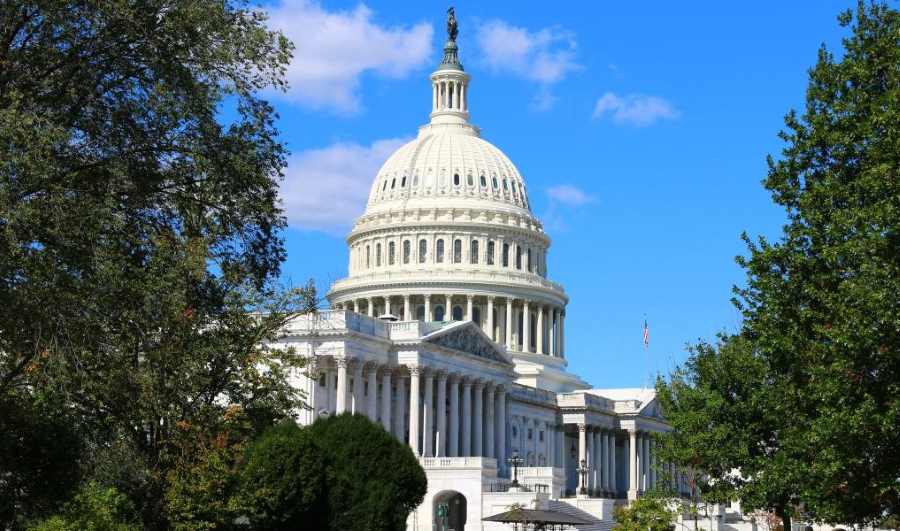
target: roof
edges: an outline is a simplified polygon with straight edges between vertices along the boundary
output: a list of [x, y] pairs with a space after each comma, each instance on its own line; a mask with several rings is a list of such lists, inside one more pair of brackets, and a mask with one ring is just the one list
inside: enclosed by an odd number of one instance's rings
[[516, 509], [495, 515], [483, 518], [483, 521], [511, 523], [548, 524], [571, 525], [583, 525], [592, 523], [582, 519], [562, 512], [525, 509]]

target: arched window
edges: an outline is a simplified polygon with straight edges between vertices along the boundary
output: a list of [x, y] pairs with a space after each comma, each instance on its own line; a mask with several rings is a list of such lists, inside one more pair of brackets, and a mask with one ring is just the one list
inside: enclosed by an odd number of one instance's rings
[[455, 239], [453, 245], [453, 263], [461, 263], [462, 249], [462, 243], [460, 239]]
[[494, 255], [495, 251], [495, 241], [489, 240], [487, 244], [486, 265], [494, 265], [495, 263]]
[[384, 192], [386, 190], [388, 182], [386, 179], [383, 184], [383, 186], [382, 191]]
[[453, 178], [453, 182], [454, 186], [458, 186], [460, 183], [460, 178], [458, 173], [454, 173]]
[[497, 177], [493, 175], [492, 180], [493, 187], [495, 190], [499, 188], [498, 183]]
[[504, 243], [502, 248], [503, 252], [502, 259], [502, 266], [505, 267], [509, 267], [509, 245], [508, 243]]
[[407, 180], [406, 176], [403, 176], [401, 182], [401, 188], [404, 188], [406, 185], [406, 180]]
[[445, 309], [444, 311], [444, 306], [440, 305], [436, 305], [434, 309], [434, 320], [437, 321], [443, 321], [444, 319]]
[[463, 319], [463, 309], [462, 307], [457, 305], [453, 307], [452, 314], [452, 319], [456, 321], [462, 321]]
[[508, 191], [508, 182], [504, 177], [503, 183], [503, 187], [504, 191]]
[[521, 246], [517, 246], [516, 249], [516, 268], [520, 270], [522, 269], [522, 255], [523, 255]]
[[395, 242], [391, 241], [388, 245], [388, 265], [394, 265], [395, 263]]
[[486, 179], [484, 175], [481, 175], [480, 178], [480, 184], [482, 188], [486, 188], [487, 186]]
[[365, 258], [366, 268], [370, 268], [371, 266], [371, 250], [369, 245], [367, 245], [365, 249]]
[[381, 243], [377, 243], [379, 244], [376, 244], [376, 267], [381, 267], [381, 254], [382, 248]]
[[470, 246], [470, 263], [474, 264], [478, 264], [479, 259], [478, 254], [479, 256], [479, 244], [478, 240], [472, 239]]
[[408, 239], [403, 242], [403, 264], [409, 264], [411, 255], [411, 243]]
[[396, 178], [393, 178], [391, 181], [391, 189], [393, 190], [395, 187], [396, 182]]
[[418, 261], [421, 265], [421, 263], [425, 263], [427, 254], [427, 241], [424, 239], [420, 239], [418, 247]]
[[436, 245], [436, 263], [443, 263], [444, 257], [444, 239], [438, 239]]
[[532, 255], [532, 251], [529, 247], [529, 249], [527, 249], [526, 261], [526, 265], [527, 271], [532, 272], [533, 272]]

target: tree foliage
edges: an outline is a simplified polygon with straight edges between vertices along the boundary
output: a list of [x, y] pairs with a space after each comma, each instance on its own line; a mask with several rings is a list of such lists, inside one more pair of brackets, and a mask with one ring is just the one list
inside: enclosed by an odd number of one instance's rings
[[[256, 94], [261, 89], [281, 86], [292, 48], [282, 35], [267, 30], [262, 12], [241, 0], [138, 0], [51, 2], [28, 0], [0, 3], [0, 251], [0, 402], [0, 425], [16, 424], [15, 414], [53, 403], [89, 451], [78, 463], [88, 477], [101, 476], [133, 500], [148, 530], [169, 527], [164, 495], [170, 471], [181, 464], [183, 426], [199, 432], [198, 440], [211, 440], [229, 429], [229, 415], [235, 410], [250, 423], [246, 437], [289, 415], [302, 398], [286, 381], [294, 361], [289, 352], [270, 352], [264, 345], [291, 313], [311, 303], [312, 291], [306, 288], [282, 294], [274, 284], [285, 254], [279, 230], [286, 225], [276, 198], [286, 152], [276, 133], [274, 109]], [[18, 519], [0, 524], [14, 527], [45, 510], [38, 491], [33, 498], [13, 500]], [[39, 481], [47, 466], [2, 458], [0, 474], [32, 475]]]
[[613, 527], [613, 531], [673, 531], [676, 512], [669, 507], [669, 500], [661, 497], [646, 496], [638, 499], [626, 506], [617, 506], [614, 511], [614, 519], [616, 523]]
[[39, 522], [29, 527], [29, 531], [138, 531], [142, 528], [137, 522], [137, 518], [134, 507], [128, 497], [111, 487], [104, 487], [94, 482], [90, 482], [81, 487], [72, 500], [66, 504], [61, 514]]
[[735, 303], [745, 315], [741, 333], [712, 345], [695, 346], [689, 363], [658, 387], [666, 414], [679, 432], [669, 438], [687, 447], [672, 454], [683, 463], [698, 462], [710, 479], [706, 487], [734, 493], [747, 508], [766, 508], [778, 512], [788, 529], [791, 510], [799, 503], [810, 518], [832, 522], [869, 523], [898, 512], [900, 505], [900, 384], [900, 83], [900, 13], [884, 3], [860, 4], [839, 16], [841, 25], [852, 26], [840, 60], [822, 46], [817, 63], [810, 72], [804, 113], [789, 112], [780, 136], [786, 145], [779, 160], [769, 157], [769, 173], [763, 183], [788, 216], [779, 241], [746, 239], [750, 254], [737, 260], [747, 271], [747, 286], [736, 289]]

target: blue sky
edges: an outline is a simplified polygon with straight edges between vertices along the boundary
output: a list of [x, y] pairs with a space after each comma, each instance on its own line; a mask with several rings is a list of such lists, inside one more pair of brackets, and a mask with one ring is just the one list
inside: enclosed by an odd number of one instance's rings
[[[569, 367], [597, 387], [641, 386], [650, 372], [666, 371], [685, 358], [684, 344], [738, 328], [741, 318], [730, 302], [732, 286], [744, 280], [733, 258], [745, 251], [740, 232], [777, 236], [783, 217], [760, 184], [766, 170], [765, 157], [782, 149], [776, 134], [789, 107], [802, 107], [807, 75], [822, 42], [836, 52], [846, 31], [837, 25], [836, 16], [849, 2], [653, 3], [600, 2], [536, 3], [496, 2], [456, 2], [461, 60], [473, 78], [469, 90], [472, 121], [513, 160], [528, 183], [532, 205], [553, 241], [549, 256], [549, 277], [564, 284], [571, 299], [566, 326]], [[362, 211], [372, 178], [385, 158], [427, 120], [431, 95], [427, 77], [437, 63], [443, 42], [446, 2], [308, 2], [280, 0], [267, 4], [271, 26], [282, 29], [297, 44], [288, 93], [268, 95], [281, 115], [279, 126], [292, 154], [282, 190], [290, 227], [285, 235], [289, 254], [282, 271], [286, 283], [300, 284], [313, 277], [324, 294], [331, 282], [346, 275], [347, 259], [344, 238], [354, 217]], [[651, 329], [650, 349], [641, 348], [641, 329], [645, 314]]]

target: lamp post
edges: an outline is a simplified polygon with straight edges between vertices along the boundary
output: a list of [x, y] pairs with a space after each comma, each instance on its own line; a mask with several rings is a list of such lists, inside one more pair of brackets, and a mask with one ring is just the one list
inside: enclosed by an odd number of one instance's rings
[[583, 495], [587, 495], [586, 483], [587, 485], [587, 475], [589, 471], [589, 467], [588, 467], [585, 459], [581, 459], [577, 472], [581, 475], [581, 487], [579, 490], [579, 494]]
[[512, 481], [511, 486], [516, 488], [520, 486], [517, 479], [517, 472], [518, 466], [522, 465], [524, 461], [519, 455], [517, 450], [514, 450], [511, 457], [507, 459], [508, 463], [513, 467], [514, 476]]

